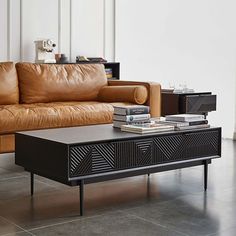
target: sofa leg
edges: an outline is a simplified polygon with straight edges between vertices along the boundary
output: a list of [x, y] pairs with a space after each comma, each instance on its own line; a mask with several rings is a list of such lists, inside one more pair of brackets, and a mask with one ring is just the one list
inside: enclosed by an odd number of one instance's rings
[[150, 173], [146, 174], [149, 176], [147, 177], [150, 177]]
[[81, 180], [80, 183], [80, 215], [83, 216], [84, 212], [84, 180]]
[[31, 196], [33, 196], [34, 192], [34, 173], [30, 172], [31, 186], [31, 190], [30, 188], [31, 192]]

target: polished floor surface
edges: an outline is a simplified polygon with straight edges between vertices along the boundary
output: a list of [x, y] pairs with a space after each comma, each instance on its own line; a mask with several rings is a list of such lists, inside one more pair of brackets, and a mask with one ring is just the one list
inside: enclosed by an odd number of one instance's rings
[[69, 187], [47, 179], [37, 176], [35, 183], [35, 196], [31, 198], [29, 192], [29, 174], [18, 167], [14, 165], [14, 154], [8, 154], [0, 155], [0, 235], [17, 235], [21, 236], [32, 235], [79, 235], [83, 236], [92, 235], [132, 236], [167, 235], [182, 236], [186, 235], [236, 236], [236, 142], [229, 140], [223, 140], [222, 147], [222, 158], [213, 160], [213, 162], [209, 167], [209, 184], [207, 193], [203, 191], [203, 166], [154, 174], [149, 177], [141, 176], [106, 182], [87, 185], [85, 187], [85, 216], [79, 217], [79, 194], [78, 187]]

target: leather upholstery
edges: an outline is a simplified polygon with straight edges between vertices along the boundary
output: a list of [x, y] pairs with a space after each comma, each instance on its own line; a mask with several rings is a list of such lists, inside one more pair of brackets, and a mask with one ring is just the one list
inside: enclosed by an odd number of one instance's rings
[[15, 146], [15, 135], [13, 134], [9, 134], [5, 135], [0, 135], [0, 153], [3, 153], [14, 152]]
[[64, 65], [48, 64], [17, 63], [16, 66], [18, 74], [20, 90], [20, 99], [21, 103], [27, 103], [29, 104], [36, 103], [71, 101], [86, 101], [97, 100], [97, 96], [99, 91], [103, 86], [107, 85], [107, 81], [103, 64], [66, 64]]
[[19, 103], [19, 97], [18, 80], [16, 70], [14, 65], [13, 62], [3, 62], [5, 63], [0, 63], [0, 105], [10, 104], [14, 104]]
[[144, 104], [146, 101], [148, 97], [148, 92], [146, 87], [144, 86], [135, 85], [131, 85], [129, 86], [104, 86], [99, 92], [98, 97], [100, 101], [109, 102], [129, 102], [137, 104]]
[[[161, 106], [161, 89], [160, 84], [156, 83], [121, 81], [107, 81], [105, 73], [104, 66], [100, 64], [71, 64], [63, 65], [20, 63], [16, 64], [17, 74], [13, 63], [9, 62], [7, 63], [0, 63], [0, 153], [9, 152], [14, 151], [14, 133], [18, 131], [62, 127], [108, 123], [112, 123], [113, 109], [113, 105], [128, 105], [132, 104], [143, 103], [151, 107], [151, 117], [160, 116]], [[20, 91], [20, 102], [23, 104], [19, 104], [19, 89]], [[98, 101], [98, 94], [101, 89], [99, 97], [101, 102]]]
[[146, 103], [145, 104], [149, 106], [150, 106], [150, 112], [152, 117], [160, 117], [161, 115], [161, 86], [159, 83], [149, 82], [143, 82], [129, 81], [115, 80], [111, 80], [107, 82], [109, 86], [118, 86], [137, 85], [141, 85], [146, 87], [148, 91], [148, 98]]
[[27, 104], [8, 105], [4, 105], [0, 106], [0, 134], [10, 134], [19, 131], [50, 128], [63, 127], [86, 125], [95, 124], [112, 123], [112, 118], [114, 109], [112, 105], [120, 105], [131, 104], [129, 103], [104, 103], [93, 101], [95, 102], [63, 102], [49, 103]]

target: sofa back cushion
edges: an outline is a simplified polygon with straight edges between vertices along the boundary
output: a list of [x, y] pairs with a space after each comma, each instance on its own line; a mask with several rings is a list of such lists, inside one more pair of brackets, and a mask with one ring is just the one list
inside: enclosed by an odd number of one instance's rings
[[5, 63], [0, 63], [0, 105], [6, 105], [15, 104], [19, 103], [19, 95], [18, 80], [16, 70], [13, 62], [3, 62]]
[[98, 92], [103, 86], [107, 85], [107, 81], [103, 64], [63, 64], [65, 65], [57, 64], [43, 64], [21, 63], [17, 63], [16, 66], [18, 74], [20, 91], [20, 103], [32, 103], [64, 101], [86, 101], [97, 100]]

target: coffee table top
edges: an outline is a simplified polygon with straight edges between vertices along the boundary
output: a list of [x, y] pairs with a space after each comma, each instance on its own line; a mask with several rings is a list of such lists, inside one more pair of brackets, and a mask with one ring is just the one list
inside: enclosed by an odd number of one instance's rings
[[127, 132], [122, 132], [120, 129], [112, 127], [112, 124], [105, 124], [103, 125], [95, 125], [75, 127], [63, 128], [50, 129], [38, 130], [31, 131], [17, 132], [17, 134], [25, 135], [37, 138], [49, 140], [55, 142], [71, 145], [69, 144], [81, 144], [97, 142], [104, 141], [127, 140], [132, 139], [143, 137], [149, 137], [162, 135], [164, 134], [193, 132], [211, 129], [209, 128], [179, 131], [171, 131], [152, 133], [143, 134], [139, 134]]

